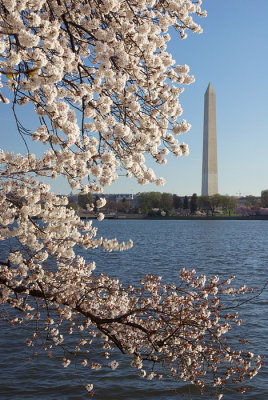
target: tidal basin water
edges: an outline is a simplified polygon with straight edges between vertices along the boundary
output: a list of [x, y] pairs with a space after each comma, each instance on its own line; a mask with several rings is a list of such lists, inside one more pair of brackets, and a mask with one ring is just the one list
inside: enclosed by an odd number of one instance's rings
[[[83, 253], [88, 261], [95, 260], [97, 264], [96, 274], [104, 272], [113, 277], [117, 277], [126, 284], [136, 282], [145, 274], [161, 275], [164, 282], [177, 281], [179, 272], [182, 267], [196, 269], [197, 274], [218, 275], [222, 278], [235, 274], [237, 284], [262, 287], [267, 279], [268, 263], [268, 221], [207, 221], [127, 220], [105, 220], [95, 224], [99, 226], [99, 235], [110, 238], [114, 237], [126, 241], [131, 237], [135, 243], [133, 249], [124, 252], [106, 253], [100, 250], [89, 250]], [[128, 360], [120, 355], [114, 357], [121, 363], [115, 372], [107, 367], [95, 372], [88, 368], [76, 368], [74, 361], [67, 369], [62, 367], [60, 360], [50, 360], [41, 353], [33, 360], [26, 361], [32, 354], [25, 345], [26, 332], [9, 326], [2, 322], [0, 326], [0, 399], [7, 400], [37, 399], [52, 400], [68, 400], [89, 399], [84, 387], [85, 383], [94, 383], [95, 400], [138, 400], [191, 399], [196, 400], [212, 398], [208, 393], [201, 397], [191, 385], [166, 379], [149, 381], [137, 377], [136, 370], [128, 366]], [[244, 322], [234, 334], [252, 341], [248, 348], [266, 357], [265, 365], [257, 376], [244, 384], [251, 389], [243, 395], [236, 392], [232, 386], [225, 387], [223, 400], [243, 399], [248, 400], [264, 400], [268, 398], [268, 288], [261, 295], [250, 303], [242, 306], [239, 313]]]

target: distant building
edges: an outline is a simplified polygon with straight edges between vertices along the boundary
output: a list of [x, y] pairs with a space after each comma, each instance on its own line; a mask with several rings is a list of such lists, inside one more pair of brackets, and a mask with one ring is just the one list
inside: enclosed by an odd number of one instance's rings
[[135, 208], [139, 206], [139, 195], [137, 194], [121, 193], [119, 194], [102, 194], [98, 196], [103, 197], [108, 201], [114, 201], [115, 203], [119, 203], [123, 201], [126, 201], [131, 207]]

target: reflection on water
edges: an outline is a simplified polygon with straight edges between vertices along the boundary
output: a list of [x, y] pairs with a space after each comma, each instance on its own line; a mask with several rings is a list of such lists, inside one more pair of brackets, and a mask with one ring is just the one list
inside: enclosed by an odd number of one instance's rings
[[[167, 221], [151, 220], [147, 221], [107, 220], [100, 223], [96, 222], [99, 227], [99, 235], [110, 238], [115, 237], [125, 241], [132, 237], [134, 241], [134, 248], [126, 252], [114, 253], [105, 253], [101, 250], [89, 250], [83, 253], [88, 260], [95, 260], [97, 264], [96, 273], [104, 272], [109, 275], [119, 277], [125, 284], [136, 281], [146, 273], [161, 275], [164, 281], [176, 281], [180, 268], [195, 268], [199, 274], [218, 274], [225, 277], [235, 273], [239, 285], [245, 283], [249, 286], [262, 285], [267, 278], [268, 250], [268, 221]], [[61, 399], [72, 400], [89, 398], [83, 388], [84, 384], [93, 382], [96, 389], [94, 398], [100, 400], [113, 399], [132, 400], [201, 399], [208, 399], [209, 395], [200, 397], [190, 385], [175, 383], [167, 379], [163, 381], [149, 381], [137, 378], [136, 371], [129, 367], [126, 359], [119, 354], [116, 358], [121, 364], [115, 372], [107, 368], [97, 371], [76, 367], [74, 362], [69, 368], [62, 368], [58, 360], [49, 360], [41, 353], [36, 360], [26, 361], [31, 355], [25, 345], [25, 337], [20, 330], [1, 323], [0, 352], [0, 398], [4, 400]], [[267, 290], [251, 304], [243, 306], [240, 313], [246, 322], [239, 329], [239, 335], [252, 340], [251, 347], [256, 353], [268, 356], [268, 320], [267, 313], [268, 295]], [[266, 365], [255, 378], [246, 384], [252, 389], [242, 396], [230, 387], [225, 390], [224, 399], [265, 400], [268, 396], [268, 369]]]

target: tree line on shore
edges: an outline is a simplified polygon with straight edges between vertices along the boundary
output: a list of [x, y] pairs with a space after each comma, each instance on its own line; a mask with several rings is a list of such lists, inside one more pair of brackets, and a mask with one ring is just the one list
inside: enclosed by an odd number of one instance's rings
[[[199, 196], [195, 193], [191, 196], [179, 196], [175, 194], [156, 192], [144, 192], [136, 195], [134, 201], [130, 200], [125, 197], [118, 201], [107, 198], [106, 204], [103, 209], [106, 213], [116, 212], [123, 213], [141, 213], [150, 216], [161, 216], [178, 214], [183, 215], [209, 215], [213, 216], [218, 213], [228, 215], [238, 214], [239, 215], [254, 215], [259, 214], [264, 215], [268, 214], [268, 190], [263, 190], [260, 197], [250, 195], [243, 198], [242, 204], [237, 197], [217, 194], [210, 196]], [[79, 210], [86, 210], [88, 204], [92, 205], [93, 211], [97, 210], [96, 203], [100, 197], [89, 193], [85, 194], [79, 194], [76, 201], [69, 201], [69, 206], [74, 209]]]

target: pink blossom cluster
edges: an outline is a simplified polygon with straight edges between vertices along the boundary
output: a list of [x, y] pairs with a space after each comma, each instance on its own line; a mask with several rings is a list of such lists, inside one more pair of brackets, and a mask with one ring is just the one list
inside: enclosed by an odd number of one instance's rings
[[259, 215], [264, 216], [268, 215], [268, 208], [263, 208], [257, 205], [253, 206], [241, 206], [236, 209], [236, 213], [241, 215], [244, 216], [252, 216]]

